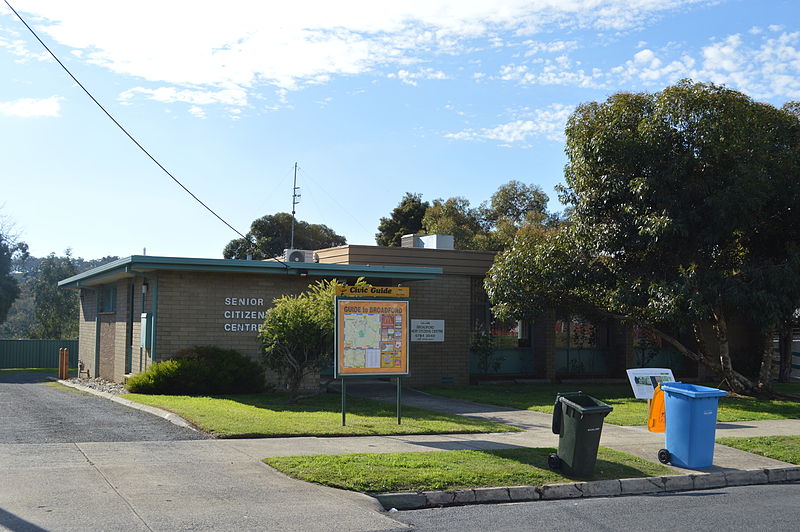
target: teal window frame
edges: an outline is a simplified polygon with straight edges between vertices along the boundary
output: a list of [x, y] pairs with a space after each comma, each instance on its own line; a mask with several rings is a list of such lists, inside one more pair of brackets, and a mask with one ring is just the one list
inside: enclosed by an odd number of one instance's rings
[[99, 291], [98, 313], [115, 313], [117, 304], [117, 287], [114, 285], [104, 285]]

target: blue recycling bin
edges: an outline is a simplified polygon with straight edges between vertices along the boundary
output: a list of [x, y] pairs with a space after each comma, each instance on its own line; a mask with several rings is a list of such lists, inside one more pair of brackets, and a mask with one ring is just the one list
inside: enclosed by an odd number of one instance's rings
[[664, 393], [666, 416], [666, 448], [659, 451], [659, 458], [662, 462], [689, 469], [700, 469], [710, 467], [713, 461], [716, 423], [719, 398], [727, 395], [726, 391], [708, 387], [677, 382], [660, 384]]

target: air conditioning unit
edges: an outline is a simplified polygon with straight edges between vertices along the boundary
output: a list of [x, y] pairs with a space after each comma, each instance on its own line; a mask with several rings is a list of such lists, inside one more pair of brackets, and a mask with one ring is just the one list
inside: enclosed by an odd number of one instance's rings
[[284, 249], [284, 258], [285, 262], [314, 262], [314, 250], [290, 249]]

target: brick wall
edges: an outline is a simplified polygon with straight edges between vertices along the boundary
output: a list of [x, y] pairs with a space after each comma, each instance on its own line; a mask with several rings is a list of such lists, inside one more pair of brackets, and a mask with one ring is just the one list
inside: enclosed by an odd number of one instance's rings
[[[158, 308], [156, 328], [156, 355], [158, 360], [170, 359], [177, 350], [195, 345], [213, 345], [235, 349], [256, 359], [260, 356], [260, 347], [257, 337], [258, 327], [263, 321], [263, 312], [270, 308], [275, 298], [304, 291], [317, 278], [248, 274], [202, 272], [160, 271], [154, 274], [158, 279]], [[470, 277], [461, 275], [445, 275], [436, 280], [412, 281], [405, 284], [411, 288], [411, 319], [445, 320], [445, 342], [414, 342], [410, 344], [410, 385], [449, 384], [469, 384], [470, 296]], [[155, 282], [151, 279], [142, 305], [142, 277], [136, 277], [132, 286], [129, 278], [117, 282], [117, 304], [115, 313], [100, 313], [101, 329], [100, 344], [101, 376], [120, 382], [125, 379], [127, 346], [131, 346], [132, 374], [143, 372], [149, 363], [149, 353], [141, 351], [141, 312], [152, 312], [151, 301]], [[94, 291], [84, 290], [81, 311], [80, 334], [81, 357], [94, 375], [96, 296]], [[132, 330], [127, 329], [133, 300]]]
[[100, 339], [99, 348], [99, 376], [104, 379], [110, 380], [114, 380], [115, 363], [117, 358], [115, 350], [117, 345], [116, 340], [116, 318], [115, 313], [105, 312], [99, 314], [100, 325], [99, 326]]
[[438, 319], [445, 320], [445, 342], [411, 342], [410, 347], [410, 376], [406, 381], [411, 386], [447, 384], [465, 385], [469, 383], [470, 299], [470, 276], [445, 275], [437, 280], [411, 281], [403, 284], [410, 287], [410, 307], [411, 319]]
[[94, 290], [80, 289], [80, 296], [79, 335], [79, 359], [92, 377], [96, 375], [95, 368], [96, 328], [96, 294]]
[[[215, 345], [236, 350], [256, 358], [260, 356], [260, 346], [257, 340], [258, 326], [263, 323], [263, 312], [270, 308], [274, 299], [284, 295], [297, 294], [307, 289], [311, 278], [227, 273], [181, 272], [162, 272], [158, 273], [158, 307], [156, 350], [158, 360], [168, 359], [179, 349], [196, 345]], [[243, 305], [241, 299], [247, 300]]]

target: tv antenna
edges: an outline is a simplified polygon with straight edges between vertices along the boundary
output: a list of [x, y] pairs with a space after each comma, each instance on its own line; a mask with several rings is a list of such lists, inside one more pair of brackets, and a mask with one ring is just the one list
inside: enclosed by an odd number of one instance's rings
[[291, 234], [291, 238], [290, 249], [294, 249], [294, 245], [295, 223], [296, 206], [299, 202], [301, 195], [298, 191], [300, 187], [296, 186], [297, 178], [297, 173], [298, 165], [295, 161], [294, 170], [293, 190], [292, 199], [292, 213]]

